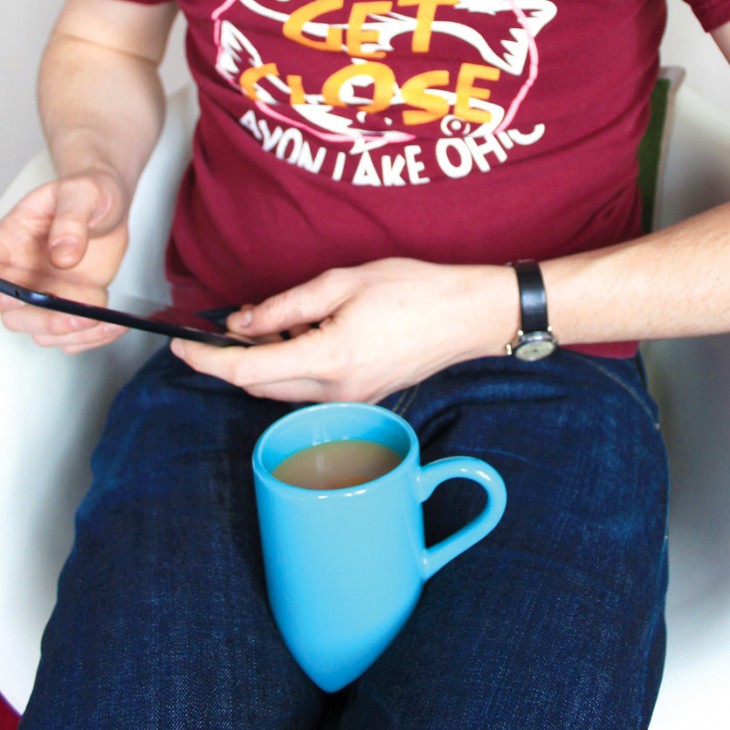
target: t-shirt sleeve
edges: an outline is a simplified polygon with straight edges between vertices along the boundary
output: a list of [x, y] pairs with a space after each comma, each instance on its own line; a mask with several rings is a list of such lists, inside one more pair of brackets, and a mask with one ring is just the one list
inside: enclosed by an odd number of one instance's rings
[[730, 0], [684, 0], [690, 5], [705, 31], [710, 31], [719, 27], [730, 20]]

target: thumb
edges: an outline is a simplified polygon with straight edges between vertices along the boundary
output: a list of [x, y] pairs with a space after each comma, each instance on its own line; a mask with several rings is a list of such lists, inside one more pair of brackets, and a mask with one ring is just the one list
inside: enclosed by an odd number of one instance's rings
[[118, 222], [120, 207], [116, 202], [111, 180], [107, 182], [100, 177], [85, 176], [61, 180], [57, 183], [55, 213], [50, 229], [48, 241], [50, 260], [56, 268], [67, 269], [76, 266], [83, 259], [87, 249], [91, 232], [98, 233], [100, 228], [110, 230]]
[[256, 306], [247, 305], [227, 319], [227, 327], [233, 332], [255, 336], [288, 331], [302, 325], [318, 324], [334, 314], [352, 294], [352, 287], [356, 284], [346, 268], [329, 271], [306, 283], [273, 296]]

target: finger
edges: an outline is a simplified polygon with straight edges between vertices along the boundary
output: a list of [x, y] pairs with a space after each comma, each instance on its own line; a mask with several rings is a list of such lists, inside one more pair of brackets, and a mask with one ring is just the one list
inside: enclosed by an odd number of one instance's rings
[[241, 355], [240, 348], [217, 348], [194, 342], [174, 339], [170, 346], [173, 353], [180, 357], [191, 367], [198, 372], [223, 379], [243, 389], [252, 396], [290, 402], [319, 402], [327, 400], [326, 385], [315, 379], [302, 379], [266, 382], [243, 382], [236, 373], [239, 366], [234, 351]]
[[302, 324], [290, 328], [287, 332], [288, 338], [295, 338], [307, 333], [313, 326], [310, 324]]
[[112, 344], [117, 338], [109, 338], [84, 345], [76, 346], [65, 346], [61, 348], [64, 353], [68, 355], [77, 355]]
[[[247, 329], [251, 322], [250, 315], [246, 310], [252, 310], [254, 307], [247, 307], [228, 316], [226, 324], [229, 334], [234, 336], [239, 335], [244, 342], [259, 344], [264, 344], [283, 341], [290, 338], [289, 333], [275, 332], [254, 333]], [[245, 324], [236, 323], [238, 315], [242, 315], [242, 320]]]
[[317, 403], [337, 400], [329, 395], [327, 386], [317, 380], [296, 380], [294, 381], [287, 381], [257, 386], [250, 386], [245, 389], [248, 394], [254, 397], [293, 403]]
[[333, 269], [306, 283], [273, 296], [256, 306], [247, 306], [230, 316], [227, 323], [231, 331], [252, 335], [291, 330], [300, 326], [322, 322], [341, 306], [353, 294], [353, 287], [356, 283], [351, 271], [346, 269]]
[[82, 353], [92, 349], [95, 349], [109, 345], [121, 337], [127, 330], [124, 330], [120, 332], [104, 336], [97, 340], [90, 341], [85, 343], [81, 343], [64, 345], [60, 348], [67, 354], [74, 355]]
[[87, 330], [60, 335], [41, 334], [33, 337], [34, 341], [40, 346], [48, 348], [59, 348], [70, 354], [74, 354], [89, 349], [103, 346], [109, 344], [117, 339], [125, 333], [128, 329], [117, 325], [106, 323], [99, 323]]
[[176, 339], [171, 342], [172, 352], [182, 359], [196, 371], [218, 377], [244, 389], [273, 383], [294, 380], [328, 380], [328, 372], [337, 371], [341, 357], [330, 355], [320, 346], [321, 330], [310, 330], [306, 335], [286, 341], [247, 348], [232, 347], [218, 348], [195, 342]]
[[18, 202], [15, 206], [0, 222], [0, 261], [6, 265], [15, 258], [13, 250], [16, 245], [24, 243], [28, 238], [46, 237], [55, 212], [57, 181], [44, 184], [32, 191]]
[[87, 248], [91, 229], [100, 224], [113, 208], [111, 192], [96, 179], [87, 177], [64, 180], [58, 183], [55, 216], [49, 232], [49, 248], [52, 263], [59, 268], [70, 268], [76, 265], [82, 260]]
[[23, 306], [18, 308], [11, 309], [3, 312], [3, 322], [7, 329], [16, 332], [22, 332], [33, 335], [62, 335], [89, 329], [98, 324], [93, 320], [59, 312], [53, 312], [30, 306]]
[[25, 306], [23, 302], [15, 298], [5, 294], [0, 294], [0, 312], [8, 311], [14, 309], [18, 309]]
[[99, 205], [98, 189], [88, 181], [79, 179], [60, 182], [58, 186], [55, 216], [49, 232], [48, 244], [52, 263], [59, 268], [71, 268], [81, 261], [88, 245], [89, 224]]

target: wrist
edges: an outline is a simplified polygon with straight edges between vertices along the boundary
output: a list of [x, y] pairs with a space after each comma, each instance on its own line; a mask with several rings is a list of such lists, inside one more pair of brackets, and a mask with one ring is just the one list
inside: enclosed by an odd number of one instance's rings
[[126, 164], [118, 163], [108, 154], [103, 145], [92, 132], [82, 129], [58, 130], [48, 137], [48, 144], [59, 179], [66, 179], [86, 177], [102, 177], [114, 185], [125, 198], [130, 197], [130, 191], [134, 189], [138, 175]]
[[557, 342], [549, 322], [547, 300], [547, 295], [539, 263], [533, 260], [521, 260], [510, 265], [515, 271], [519, 292], [520, 324], [515, 337], [505, 345], [506, 353], [527, 362], [540, 360], [552, 354], [557, 347]]
[[519, 292], [515, 274], [511, 267], [503, 265], [470, 266], [471, 274], [464, 289], [467, 295], [467, 320], [470, 325], [469, 347], [464, 359], [500, 356], [506, 355], [505, 343], [513, 339], [519, 328], [520, 323]]

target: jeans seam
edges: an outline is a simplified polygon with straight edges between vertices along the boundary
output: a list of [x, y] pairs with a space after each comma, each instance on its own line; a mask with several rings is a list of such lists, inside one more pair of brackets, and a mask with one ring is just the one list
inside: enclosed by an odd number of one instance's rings
[[398, 400], [392, 409], [397, 415], [404, 416], [413, 403], [420, 389], [420, 384], [404, 389]]
[[635, 388], [628, 383], [619, 375], [595, 360], [588, 357], [581, 357], [585, 362], [594, 369], [618, 385], [624, 390], [640, 405], [642, 409], [649, 418], [656, 429], [659, 430], [660, 425], [653, 411]]
[[[658, 596], [662, 596], [660, 609], [652, 615], [652, 624], [644, 631], [642, 653], [644, 660], [645, 677], [649, 671], [650, 653], [650, 645], [652, 640], [656, 641], [657, 621], [663, 622], [666, 632], [666, 596], [667, 586], [665, 582], [668, 569], [668, 550], [669, 546], [668, 531], [670, 479], [668, 462], [665, 462], [664, 477], [664, 510], [665, 518], [662, 541], [660, 548], [662, 557], [657, 567], [654, 583], [654, 591]], [[644, 715], [647, 691], [646, 682], [639, 689], [642, 710], [636, 724], [636, 730], [643, 730], [645, 726], [644, 721], [651, 719], [651, 714], [647, 719]], [[656, 704], [655, 697], [652, 713]], [[666, 657], [666, 642], [664, 649]]]

